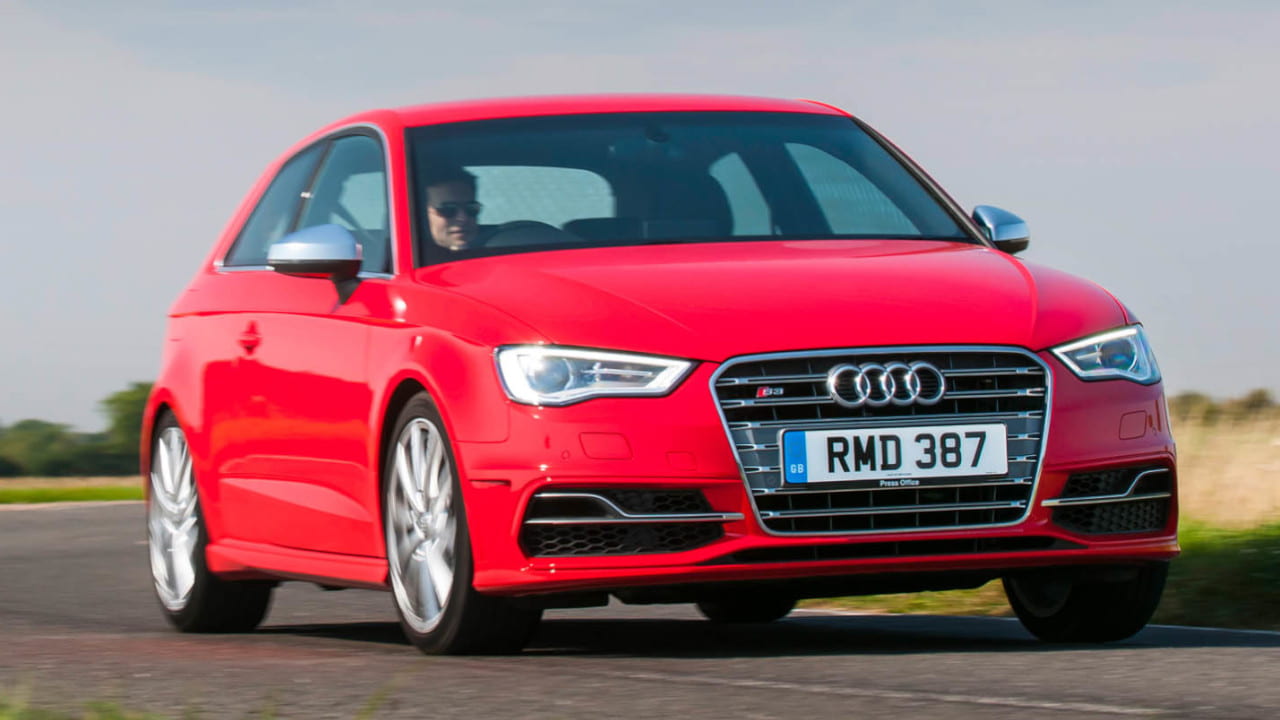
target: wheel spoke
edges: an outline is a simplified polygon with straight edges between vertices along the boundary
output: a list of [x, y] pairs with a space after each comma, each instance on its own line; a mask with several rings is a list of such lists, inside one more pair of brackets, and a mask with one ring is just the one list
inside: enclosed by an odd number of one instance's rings
[[444, 521], [443, 526], [438, 534], [443, 544], [443, 551], [446, 552], [452, 564], [456, 538], [456, 519], [451, 515]]
[[421, 617], [428, 621], [433, 619], [441, 612], [441, 603], [438, 598], [438, 591], [434, 586], [434, 578], [429, 565], [420, 561], [415, 563], [418, 567], [418, 605], [421, 610]]
[[422, 542], [422, 538], [411, 531], [407, 531], [401, 539], [397, 547], [397, 560], [402, 569], [407, 569], [409, 565], [414, 563], [413, 555]]
[[396, 467], [395, 472], [397, 481], [407, 502], [415, 514], [420, 514], [424, 510], [412, 467], [412, 462], [404, 444], [397, 444]]
[[177, 535], [174, 539], [171, 554], [172, 571], [170, 588], [178, 598], [184, 598], [194, 582], [194, 569], [191, 559], [192, 546], [187, 536]]
[[445, 466], [443, 446], [433, 432], [431, 439], [431, 443], [429, 459], [429, 470], [427, 486], [427, 498], [433, 501], [441, 495], [442, 491], [440, 486], [442, 470]]
[[411, 453], [413, 486], [417, 493], [424, 493], [423, 482], [425, 468], [425, 450], [423, 446], [423, 430], [415, 424], [410, 426], [409, 434]]
[[169, 552], [168, 554], [169, 543], [161, 539], [165, 531], [157, 524], [152, 527], [150, 547], [149, 546], [153, 578], [158, 586], [168, 587], [169, 583]]
[[192, 547], [194, 547], [194, 538], [196, 530], [196, 526], [197, 518], [192, 515], [185, 518], [180, 525], [176, 526], [174, 530], [175, 534], [192, 540]]
[[426, 547], [425, 566], [434, 590], [434, 598], [441, 607], [447, 602], [453, 581], [454, 573], [450, 563], [446, 560], [441, 541], [435, 541]]
[[157, 444], [157, 451], [151, 474], [154, 488], [167, 494], [171, 492], [170, 486], [171, 482], [167, 477], [170, 464], [168, 443], [166, 438], [162, 436], [161, 440]]
[[195, 484], [191, 481], [192, 475], [192, 461], [188, 446], [182, 445], [177, 477], [175, 478], [176, 494], [177, 502], [185, 507], [193, 503], [195, 496]]
[[164, 481], [157, 472], [153, 471], [152, 476], [152, 501], [156, 503], [163, 514], [170, 517], [180, 515], [182, 510], [173, 500], [170, 496], [169, 492], [164, 486]]
[[185, 441], [180, 432], [172, 429], [166, 432], [166, 441], [169, 447], [167, 455], [168, 463], [165, 468], [168, 485], [171, 497], [177, 497], [181, 490], [179, 483], [183, 480], [180, 473], [181, 457], [185, 448]]

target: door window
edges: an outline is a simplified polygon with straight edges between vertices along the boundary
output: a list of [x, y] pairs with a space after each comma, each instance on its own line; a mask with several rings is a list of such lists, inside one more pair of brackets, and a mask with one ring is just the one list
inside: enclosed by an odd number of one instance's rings
[[284, 164], [256, 206], [224, 261], [224, 266], [266, 266], [267, 248], [288, 232], [296, 215], [300, 199], [322, 153], [323, 145], [318, 145], [305, 150]]
[[368, 135], [352, 135], [335, 140], [314, 182], [303, 210], [298, 229], [325, 224], [336, 224], [351, 230], [363, 249], [362, 272], [390, 272], [389, 223], [384, 155], [380, 143]]

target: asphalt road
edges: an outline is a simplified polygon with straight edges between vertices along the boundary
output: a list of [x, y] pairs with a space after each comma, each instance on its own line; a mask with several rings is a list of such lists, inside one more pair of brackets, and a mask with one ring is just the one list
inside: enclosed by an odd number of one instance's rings
[[180, 636], [163, 622], [149, 585], [141, 503], [0, 509], [0, 695], [28, 696], [33, 705], [80, 712], [88, 701], [112, 701], [128, 709], [188, 717], [352, 718], [357, 717], [574, 718], [578, 717], [789, 718], [927, 717], [932, 718], [1110, 718], [1128, 716], [1195, 718], [1280, 718], [1280, 634], [1151, 627], [1128, 642], [1105, 646], [1045, 646], [1034, 641], [1015, 621], [999, 619], [848, 615], [803, 611], [769, 626], [728, 628], [706, 623], [689, 606], [607, 608], [549, 613], [531, 647], [519, 656], [446, 658], [424, 657], [401, 638], [388, 594], [364, 591], [325, 592], [299, 582], [283, 585], [263, 629], [250, 635]]

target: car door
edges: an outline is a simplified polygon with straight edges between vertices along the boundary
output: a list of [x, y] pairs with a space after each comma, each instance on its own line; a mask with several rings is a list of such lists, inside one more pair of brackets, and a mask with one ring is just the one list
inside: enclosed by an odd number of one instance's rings
[[292, 230], [331, 223], [349, 228], [361, 243], [366, 257], [361, 283], [350, 297], [342, 298], [330, 280], [265, 272], [254, 278], [254, 309], [242, 316], [238, 334], [242, 358], [235, 412], [245, 432], [236, 442], [240, 452], [233, 474], [224, 476], [224, 504], [239, 509], [238, 516], [225, 518], [229, 533], [240, 539], [290, 548], [375, 556], [381, 552], [377, 509], [364, 502], [370, 482], [376, 482], [377, 458], [370, 456], [369, 442], [372, 393], [367, 382], [367, 352], [372, 308], [386, 305], [369, 299], [385, 295], [389, 268], [387, 194], [385, 155], [378, 137], [354, 133], [332, 140], [304, 194]]
[[206, 509], [215, 541], [224, 535], [244, 539], [261, 539], [252, 528], [265, 524], [258, 509], [240, 493], [246, 479], [257, 476], [251, 461], [265, 437], [257, 417], [262, 403], [259, 393], [261, 367], [255, 354], [259, 338], [257, 322], [261, 294], [276, 285], [266, 261], [269, 245], [289, 232], [296, 222], [302, 199], [327, 148], [327, 142], [306, 148], [281, 165], [241, 228], [230, 250], [218, 263], [217, 269], [194, 288], [202, 311], [190, 314], [183, 320], [194, 328], [183, 336], [193, 356], [204, 359], [201, 370], [201, 426], [206, 429], [207, 457], [205, 465], [210, 475], [204, 490], [212, 495]]

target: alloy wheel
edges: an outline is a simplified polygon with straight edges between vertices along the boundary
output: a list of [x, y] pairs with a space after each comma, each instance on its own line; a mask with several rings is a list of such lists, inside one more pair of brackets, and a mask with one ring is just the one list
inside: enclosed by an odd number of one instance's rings
[[386, 526], [388, 558], [393, 593], [406, 622], [415, 632], [428, 633], [439, 624], [450, 597], [456, 568], [457, 521], [453, 506], [454, 479], [453, 472], [440, 430], [429, 420], [419, 417], [411, 420], [401, 432], [394, 447], [394, 470], [388, 494]]
[[151, 492], [148, 513], [148, 535], [152, 576], [159, 599], [167, 610], [174, 612], [182, 610], [190, 599], [196, 576], [195, 557], [199, 535], [197, 500], [191, 457], [185, 436], [179, 428], [169, 427], [162, 432], [156, 444], [150, 477]]

